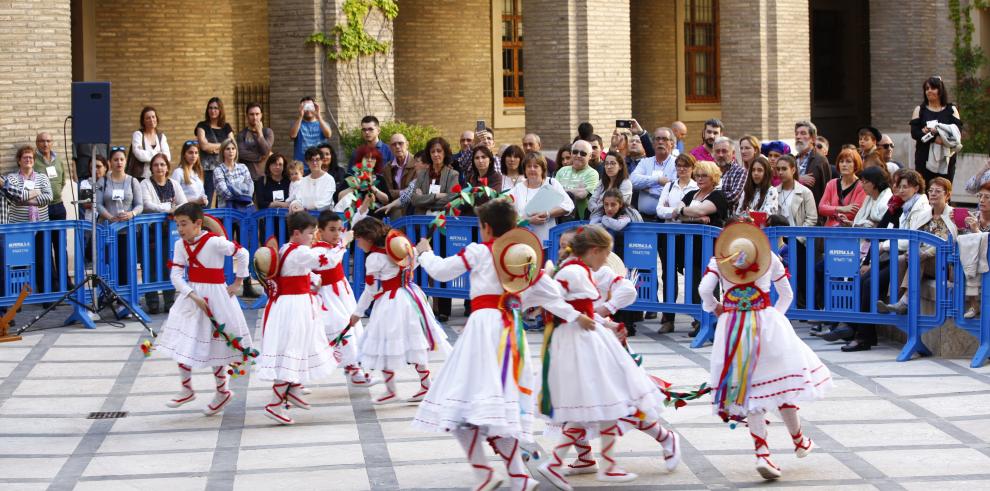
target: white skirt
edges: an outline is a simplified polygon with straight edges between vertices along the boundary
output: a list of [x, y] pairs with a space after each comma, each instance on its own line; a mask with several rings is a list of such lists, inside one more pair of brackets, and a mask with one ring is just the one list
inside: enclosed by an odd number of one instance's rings
[[[327, 339], [331, 342], [336, 339], [347, 326], [351, 315], [357, 307], [348, 285], [345, 290], [346, 281], [342, 280], [336, 284], [341, 296], [335, 293], [332, 286], [322, 286], [319, 292], [319, 296], [326, 310], [323, 314], [322, 318]], [[345, 366], [355, 365], [358, 361], [358, 347], [362, 341], [364, 330], [362, 323], [358, 321], [347, 333], [342, 341], [333, 347], [333, 355], [338, 364]]]
[[[748, 399], [744, 407], [734, 403], [729, 403], [728, 414], [736, 416], [745, 416], [750, 412], [758, 410], [777, 410], [781, 404], [822, 399], [833, 383], [829, 370], [812, 350], [797, 336], [790, 321], [776, 309], [769, 307], [756, 312], [759, 325], [759, 335], [760, 353], [747, 388]], [[710, 361], [711, 387], [717, 391], [724, 365], [728, 341], [728, 326], [731, 313], [723, 313], [718, 319]], [[718, 401], [714, 401], [713, 412], [718, 415], [719, 410]]]
[[[524, 338], [521, 344], [520, 359], [523, 363], [518, 385], [511, 372], [506, 373], [504, 384], [502, 378], [503, 359], [499, 359], [499, 349], [502, 344], [503, 325], [501, 311], [494, 309], [481, 309], [471, 314], [442, 371], [433, 382], [425, 398], [420, 404], [412, 425], [416, 429], [434, 432], [450, 431], [466, 423], [480, 427], [490, 436], [513, 437], [525, 442], [533, 441], [532, 426], [535, 408], [535, 396], [538, 392], [533, 359]], [[522, 392], [519, 386], [529, 390], [529, 394]]]
[[307, 294], [280, 295], [270, 310], [261, 340], [261, 354], [257, 360], [256, 375], [263, 380], [281, 380], [293, 383], [304, 383], [329, 377], [337, 366], [324, 329], [322, 317], [325, 313], [321, 303], [315, 296]]
[[445, 354], [449, 353], [451, 348], [440, 325], [436, 320], [423, 292], [415, 284], [395, 291], [394, 299], [388, 291], [375, 301], [363, 338], [359, 344], [359, 362], [365, 370], [397, 370], [408, 364], [426, 364], [429, 359], [430, 346], [425, 329], [434, 341], [435, 351]]
[[548, 381], [553, 412], [548, 418], [555, 427], [567, 422], [582, 425], [596, 433], [598, 423], [609, 422], [641, 412], [646, 419], [657, 419], [662, 409], [663, 395], [644, 369], [638, 366], [628, 352], [622, 347], [614, 333], [599, 324], [593, 331], [584, 330], [576, 323], [565, 323], [554, 329], [548, 354], [550, 358]]
[[[181, 295], [173, 304], [155, 342], [155, 350], [169, 356], [176, 361], [194, 368], [215, 367], [243, 361], [243, 355], [233, 348], [228, 346], [223, 338], [214, 338], [212, 325], [207, 316], [187, 295]], [[190, 283], [196, 294], [207, 300], [215, 318], [232, 338], [242, 337], [240, 344], [246, 348], [252, 346], [252, 339], [240, 306], [235, 297], [230, 297], [224, 284]]]

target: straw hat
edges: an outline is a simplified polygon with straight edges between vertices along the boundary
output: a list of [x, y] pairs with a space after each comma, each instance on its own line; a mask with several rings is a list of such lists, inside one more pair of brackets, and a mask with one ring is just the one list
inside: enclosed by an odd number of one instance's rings
[[724, 278], [737, 284], [753, 283], [764, 274], [769, 268], [771, 260], [771, 251], [768, 238], [759, 228], [752, 224], [743, 222], [738, 222], [730, 225], [722, 231], [715, 243], [715, 253], [717, 267]]
[[403, 233], [396, 229], [393, 229], [389, 231], [385, 241], [385, 249], [388, 257], [396, 264], [401, 267], [408, 267], [411, 263], [414, 256], [412, 244], [409, 240]]
[[203, 227], [210, 232], [221, 237], [230, 239], [221, 221], [214, 217], [208, 214], [204, 214], [203, 223]]
[[272, 235], [265, 241], [264, 245], [273, 249], [277, 251], [279, 248], [278, 240], [277, 240], [276, 236]]
[[278, 268], [279, 257], [277, 249], [269, 246], [263, 246], [255, 251], [253, 262], [256, 275], [263, 283], [272, 278]]
[[528, 230], [523, 228], [514, 228], [496, 239], [493, 244], [492, 251], [499, 280], [505, 290], [510, 293], [518, 293], [529, 287], [537, 278], [544, 260], [543, 254], [542, 243], [538, 237]]
[[622, 260], [613, 252], [609, 254], [604, 266], [607, 266], [616, 274], [621, 277], [626, 277], [627, 273], [627, 269]]

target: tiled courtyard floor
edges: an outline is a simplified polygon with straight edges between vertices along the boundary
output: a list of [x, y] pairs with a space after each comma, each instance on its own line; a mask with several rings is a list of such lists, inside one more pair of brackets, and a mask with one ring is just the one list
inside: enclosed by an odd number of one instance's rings
[[[367, 389], [347, 388], [341, 375], [312, 387], [310, 412], [294, 410], [295, 427], [276, 427], [260, 413], [269, 393], [269, 384], [243, 376], [232, 383], [237, 398], [221, 416], [205, 417], [200, 411], [211, 398], [212, 378], [207, 370], [196, 371], [193, 382], [199, 399], [179, 409], [167, 409], [163, 403], [177, 390], [176, 364], [158, 355], [146, 359], [137, 346], [146, 335], [132, 322], [121, 328], [102, 325], [95, 331], [64, 327], [28, 334], [22, 342], [0, 344], [0, 489], [116, 489], [219, 490], [223, 489], [338, 490], [387, 489], [464, 489], [473, 483], [457, 443], [450, 436], [418, 433], [408, 427], [415, 405], [372, 406]], [[967, 360], [919, 359], [904, 363], [895, 362], [896, 347], [890, 344], [868, 352], [846, 354], [818, 339], [806, 338], [832, 370], [838, 384], [827, 400], [801, 408], [806, 432], [819, 446], [807, 459], [796, 460], [783, 424], [771, 424], [769, 441], [785, 477], [776, 483], [764, 483], [753, 470], [752, 443], [744, 427], [732, 430], [712, 416], [708, 398], [663, 416], [683, 436], [684, 463], [673, 473], [663, 471], [655, 443], [637, 432], [620, 440], [618, 456], [627, 469], [640, 474], [639, 480], [622, 486], [631, 489], [724, 489], [762, 487], [781, 489], [990, 489], [990, 368], [969, 369]], [[691, 350], [685, 324], [670, 336], [642, 332], [630, 340], [649, 371], [681, 386], [707, 381], [709, 349]], [[401, 395], [410, 396], [417, 386], [414, 370], [399, 372]], [[102, 420], [85, 419], [92, 411], [128, 411], [125, 418]], [[572, 479], [578, 488], [605, 488], [590, 475]], [[542, 336], [530, 335], [534, 354]], [[431, 368], [442, 371], [444, 360], [436, 359]], [[449, 327], [462, 326], [464, 318], [453, 318]], [[247, 311], [252, 324], [257, 311]], [[806, 325], [796, 329], [805, 336]]]

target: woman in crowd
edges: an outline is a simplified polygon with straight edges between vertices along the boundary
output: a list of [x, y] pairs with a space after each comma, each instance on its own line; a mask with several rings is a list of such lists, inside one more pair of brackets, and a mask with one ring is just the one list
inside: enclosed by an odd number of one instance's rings
[[[859, 178], [864, 190], [865, 198], [862, 206], [852, 221], [851, 227], [859, 227], [872, 228], [877, 227], [887, 212], [889, 202], [892, 196], [892, 192], [888, 185], [889, 180], [884, 169], [879, 167], [870, 167], [864, 169], [860, 174]], [[840, 221], [849, 221], [844, 215], [839, 215]], [[870, 241], [863, 241], [868, 245]]]
[[565, 145], [558, 150], [555, 161], [557, 165], [558, 172], [563, 167], [571, 165], [571, 150], [570, 145]]
[[[515, 186], [510, 192], [520, 216], [525, 218], [530, 228], [545, 245], [549, 239], [549, 232], [557, 223], [557, 218], [569, 214], [574, 208], [574, 204], [557, 180], [547, 176], [547, 166], [546, 159], [540, 154], [532, 152], [525, 156], [523, 166], [526, 179]], [[562, 196], [561, 203], [549, 210], [527, 214], [525, 209], [529, 203], [544, 186], [551, 187]]]
[[[675, 159], [675, 168], [676, 178], [663, 186], [656, 210], [658, 222], [677, 222], [672, 216], [674, 210], [682, 204], [684, 196], [689, 192], [698, 190], [698, 186], [692, 177], [696, 164], [695, 158], [689, 153], [681, 153]], [[669, 265], [682, 274], [684, 270], [683, 245], [683, 239], [679, 238], [675, 240], [675, 249], [674, 262]], [[663, 280], [667, 281], [668, 262], [667, 255], [667, 240], [661, 240], [658, 245], [659, 256], [663, 271]], [[664, 313], [661, 318], [659, 333], [673, 333], [675, 317], [673, 313]], [[679, 282], [673, 281], [675, 299], [680, 288]]]
[[739, 157], [741, 165], [748, 169], [752, 163], [760, 153], [760, 142], [755, 136], [749, 135], [744, 135], [739, 141]]
[[[609, 189], [617, 189], [623, 197], [623, 202], [625, 206], [631, 205], [633, 189], [625, 164], [625, 160], [618, 152], [610, 150], [607, 154], [603, 163], [604, 169], [604, 174], [598, 185], [593, 192], [589, 202], [589, 210], [591, 214], [591, 221], [595, 220], [596, 214], [599, 218], [604, 214], [603, 201], [604, 192]], [[622, 244], [619, 239], [615, 243]]]
[[[798, 181], [797, 176], [797, 160], [792, 156], [788, 154], [780, 157], [776, 163], [777, 174], [780, 179], [780, 185], [776, 187], [779, 205], [777, 215], [786, 219], [788, 226], [807, 227], [816, 226], [818, 219], [818, 211], [812, 190]], [[806, 278], [806, 238], [798, 237], [795, 242], [796, 258], [794, 262], [790, 262], [790, 266], [797, 274], [797, 278]], [[796, 281], [797, 293], [796, 299], [798, 308], [806, 308], [806, 281]], [[782, 260], [787, 264], [791, 259], [781, 251]], [[789, 248], [790, 241], [785, 241]]]
[[194, 131], [199, 144], [201, 163], [204, 174], [203, 180], [208, 204], [213, 201], [215, 181], [213, 176], [214, 170], [224, 161], [221, 153], [223, 149], [221, 143], [227, 140], [235, 141], [235, 136], [233, 130], [226, 120], [222, 101], [217, 97], [213, 97], [208, 102], [205, 112], [204, 120], [198, 123]]
[[[160, 153], [152, 157], [150, 164], [151, 176], [141, 182], [142, 189], [143, 213], [163, 213], [172, 214], [178, 206], [186, 203], [186, 198], [181, 187], [177, 181], [168, 177], [170, 173], [170, 164], [166, 155]], [[149, 267], [144, 273], [145, 277], [151, 281], [166, 281], [171, 269], [168, 265], [172, 258], [168, 252], [172, 237], [167, 227], [157, 227], [151, 226], [149, 230], [149, 245], [152, 258], [156, 251], [162, 251], [161, 258], [161, 277], [154, 278], [157, 269]], [[149, 314], [156, 314], [169, 310], [174, 302], [175, 296], [175, 289], [162, 290], [164, 310], [159, 302], [158, 292], [149, 292], [144, 295]]]
[[320, 211], [332, 209], [334, 204], [334, 193], [336, 189], [335, 179], [325, 171], [322, 164], [322, 159], [319, 149], [314, 146], [305, 151], [304, 158], [309, 165], [310, 174], [290, 184], [290, 191], [288, 199], [290, 209], [296, 209], [314, 211]]
[[842, 226], [851, 226], [853, 220], [861, 207], [865, 197], [865, 192], [857, 176], [862, 171], [862, 160], [858, 153], [851, 149], [843, 149], [837, 158], [837, 166], [839, 177], [833, 179], [828, 182], [819, 205], [819, 215], [826, 218], [825, 226], [829, 227]]
[[[978, 201], [978, 210], [971, 211], [965, 219], [965, 228], [960, 230], [960, 234], [976, 234], [990, 232], [990, 182], [984, 182], [977, 190], [976, 197]], [[966, 293], [966, 310], [964, 314], [964, 319], [972, 319], [980, 315], [980, 296], [981, 278], [978, 274], [976, 281], [971, 283], [967, 278]]]
[[140, 117], [140, 130], [133, 132], [130, 153], [131, 158], [129, 163], [131, 168], [127, 169], [128, 174], [143, 180], [151, 176], [150, 166], [152, 157], [159, 154], [164, 154], [168, 161], [172, 159], [166, 135], [158, 130], [159, 122], [156, 108], [147, 106], [142, 109]]
[[[722, 228], [729, 215], [729, 202], [719, 188], [722, 173], [718, 165], [710, 161], [700, 161], [695, 165], [694, 179], [699, 189], [686, 193], [681, 204], [672, 211], [672, 218], [685, 223], [697, 223]], [[699, 235], [694, 238], [692, 263], [694, 264], [691, 287], [685, 294], [685, 303], [694, 303], [704, 266], [701, 255], [702, 245], [702, 237]], [[696, 320], [688, 336], [695, 337], [700, 329], [700, 324]]]
[[250, 176], [250, 172], [245, 164], [238, 162], [238, 148], [235, 140], [229, 139], [221, 143], [223, 158], [222, 164], [214, 169], [214, 187], [217, 193], [217, 208], [225, 207], [244, 210], [253, 209], [254, 183]]
[[[484, 146], [480, 146], [473, 149], [472, 154], [472, 166], [466, 181], [473, 187], [484, 185], [497, 191], [503, 191], [505, 181], [511, 181], [510, 177], [504, 174], [500, 174], [495, 168], [493, 155], [488, 147]], [[502, 165], [505, 166], [507, 161], [515, 159], [521, 161], [521, 157], [517, 157], [509, 154], [508, 150], [503, 153], [502, 161]], [[463, 210], [467, 213], [473, 215], [473, 207], [469, 210]], [[519, 163], [515, 163], [518, 174]], [[480, 181], [484, 178], [484, 182]]]
[[442, 210], [447, 203], [456, 197], [451, 194], [454, 186], [458, 184], [459, 173], [451, 167], [452, 156], [449, 144], [441, 136], [429, 140], [426, 147], [430, 160], [430, 169], [426, 172], [418, 172], [415, 182], [415, 191], [411, 201], [418, 214], [435, 214]]
[[940, 145], [944, 143], [937, 131], [927, 123], [935, 121], [941, 124], [954, 124], [961, 131], [963, 127], [959, 112], [955, 105], [948, 102], [948, 95], [943, 81], [940, 76], [934, 76], [923, 82], [923, 96], [922, 103], [915, 108], [910, 122], [912, 138], [916, 141], [914, 164], [915, 168], [927, 182], [935, 177], [945, 177], [951, 182], [954, 178], [956, 162], [955, 154], [949, 159], [947, 169], [943, 172], [939, 172], [939, 165], [935, 160], [935, 156], [931, 145]]
[[747, 178], [743, 188], [743, 194], [735, 211], [735, 215], [747, 214], [751, 212], [762, 212], [768, 216], [778, 213], [778, 190], [770, 184], [773, 171], [770, 163], [767, 158], [760, 155], [755, 158], [749, 166]]
[[[108, 167], [107, 159], [101, 155], [93, 156], [95, 163], [95, 175], [81, 181], [79, 187], [80, 191], [86, 190], [93, 191], [95, 187], [95, 183], [103, 178], [106, 174]], [[93, 217], [94, 210], [93, 202], [79, 204], [82, 210], [81, 215], [85, 221], [90, 222]], [[87, 252], [87, 258], [89, 258], [90, 252]], [[86, 250], [89, 251], [89, 246]]]
[[265, 161], [264, 174], [255, 181], [255, 202], [259, 210], [271, 208], [288, 208], [290, 181], [285, 172], [287, 162], [285, 156], [279, 153], [274, 153]]
[[[761, 146], [761, 153], [768, 159], [771, 169], [775, 169], [777, 160], [782, 156], [791, 154], [791, 147], [787, 144], [781, 141], [773, 141]], [[772, 185], [777, 186], [779, 183], [779, 177], [775, 175], [772, 178]]]
[[204, 183], [204, 172], [200, 158], [200, 153], [198, 141], [191, 140], [184, 143], [182, 149], [179, 162], [172, 174], [171, 178], [179, 183], [188, 202], [191, 202], [206, 206], [210, 203], [205, 192]]
[[525, 178], [522, 169], [522, 161], [524, 157], [524, 152], [522, 148], [516, 145], [510, 145], [502, 152], [500, 170], [503, 177], [501, 181], [501, 188], [495, 188], [490, 185], [488, 186], [501, 192], [510, 190]]
[[[139, 181], [125, 172], [126, 160], [126, 149], [120, 146], [110, 148], [109, 161], [109, 172], [102, 179], [97, 181], [94, 199], [99, 220], [105, 223], [127, 222], [143, 212], [143, 195]], [[128, 256], [126, 229], [122, 229], [117, 234], [118, 270], [118, 285], [123, 286], [128, 285], [128, 269], [137, 262], [138, 258]]]
[[5, 180], [5, 186], [7, 194], [11, 199], [9, 211], [8, 222], [13, 224], [48, 221], [48, 205], [52, 202], [53, 194], [50, 181], [47, 175], [34, 171], [35, 157], [35, 149], [30, 145], [20, 147], [16, 154], [18, 170], [8, 175]]

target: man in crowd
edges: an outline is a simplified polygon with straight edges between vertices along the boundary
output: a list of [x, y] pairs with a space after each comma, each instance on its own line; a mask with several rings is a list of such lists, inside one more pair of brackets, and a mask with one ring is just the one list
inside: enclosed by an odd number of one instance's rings
[[[388, 145], [381, 141], [379, 137], [381, 131], [379, 119], [372, 115], [368, 115], [361, 119], [361, 132], [363, 141], [365, 145], [371, 145], [376, 147], [381, 154], [385, 162], [390, 162], [395, 158]], [[352, 169], [356, 163], [356, 151], [350, 158], [349, 165]]]
[[246, 106], [246, 114], [247, 126], [237, 134], [238, 154], [240, 161], [247, 166], [253, 179], [263, 176], [265, 172], [264, 165], [273, 148], [275, 136], [273, 131], [263, 126], [262, 109], [260, 103], [252, 102]]
[[36, 145], [37, 151], [35, 156], [34, 171], [44, 174], [48, 177], [52, 188], [52, 201], [48, 206], [49, 221], [66, 220], [66, 209], [62, 201], [61, 193], [67, 176], [72, 180], [72, 175], [64, 160], [57, 156], [53, 148], [53, 138], [48, 132], [41, 132], [36, 135]]
[[[414, 179], [416, 174], [414, 160], [410, 154], [408, 141], [404, 135], [400, 133], [396, 133], [391, 136], [389, 144], [395, 156], [393, 160], [388, 163], [388, 172], [387, 177], [391, 180], [386, 185], [388, 189], [389, 199], [394, 200], [398, 198], [401, 191], [407, 188], [408, 184]], [[403, 215], [404, 209], [397, 207], [391, 210], [389, 214], [390, 218], [395, 219], [399, 218]]]
[[599, 174], [589, 166], [589, 159], [593, 149], [589, 142], [582, 140], [573, 142], [571, 149], [571, 165], [559, 169], [556, 178], [575, 203], [575, 216], [579, 219], [587, 219], [586, 213], [590, 196], [599, 183]]
[[588, 140], [592, 148], [592, 150], [589, 156], [589, 166], [597, 172], [600, 179], [604, 177], [604, 169], [602, 152], [604, 147], [603, 140], [599, 134], [593, 134], [590, 141]]
[[[630, 139], [630, 147], [633, 145], [632, 140], [637, 139], [640, 141], [640, 148], [643, 152], [645, 157], [654, 157], [654, 152], [653, 143], [650, 139], [650, 134], [642, 127], [638, 121], [635, 119], [631, 119], [630, 130], [635, 137]], [[633, 169], [629, 167], [628, 171], [631, 173]]]
[[882, 161], [886, 163], [889, 171], [891, 175], [899, 169], [904, 168], [903, 164], [893, 160], [893, 154], [894, 144], [892, 139], [888, 134], [883, 134], [877, 146], [878, 155]]
[[[812, 190], [816, 203], [820, 202], [827, 182], [832, 178], [832, 172], [827, 159], [823, 154], [816, 151], [815, 143], [818, 136], [816, 127], [811, 121], [798, 121], [795, 125], [795, 149], [797, 153], [797, 173], [799, 182]], [[824, 151], [828, 152], [827, 143]]]
[[715, 140], [721, 136], [723, 131], [724, 127], [721, 121], [717, 119], [709, 119], [704, 124], [704, 128], [702, 136], [703, 143], [691, 150], [691, 154], [695, 157], [696, 161], [716, 161], [713, 155], [713, 149]]
[[[541, 153], [542, 149], [542, 145], [541, 138], [536, 133], [527, 133], [522, 140], [522, 147], [525, 153], [535, 152], [536, 153]], [[548, 176], [552, 176], [556, 174], [557, 168], [556, 162], [550, 158], [546, 158]]]
[[715, 161], [722, 173], [721, 182], [721, 189], [730, 205], [730, 211], [735, 209], [741, 197], [747, 176], [747, 171], [743, 166], [736, 162], [734, 155], [734, 148], [733, 141], [729, 138], [720, 135], [714, 142], [713, 147]]
[[819, 154], [828, 159], [828, 156], [830, 144], [827, 138], [823, 136], [817, 135], [815, 143], [815, 151]]
[[682, 121], [676, 121], [671, 124], [671, 129], [677, 141], [675, 148], [677, 154], [684, 153], [684, 140], [687, 134], [687, 126]]
[[654, 157], [648, 157], [641, 160], [629, 176], [634, 190], [639, 192], [637, 208], [645, 221], [655, 221], [658, 201], [664, 186], [676, 177], [674, 159], [672, 152], [674, 141], [673, 131], [669, 128], [662, 127], [655, 130], [654, 135]]
[[471, 166], [472, 162], [471, 163], [472, 146], [475, 139], [475, 133], [472, 131], [464, 131], [460, 136], [459, 143], [460, 151], [453, 155], [453, 159], [456, 170], [459, 172], [460, 176], [464, 176]]
[[858, 135], [859, 151], [861, 156], [864, 160], [868, 156], [877, 150], [877, 143], [881, 138], [880, 132], [875, 128], [868, 126], [858, 129]]
[[290, 137], [294, 142], [293, 159], [304, 163], [304, 170], [308, 173], [308, 165], [305, 161], [305, 151], [311, 147], [315, 146], [322, 141], [331, 139], [332, 131], [330, 127], [324, 120], [319, 106], [311, 96], [301, 98], [299, 109], [299, 116], [290, 129]]

